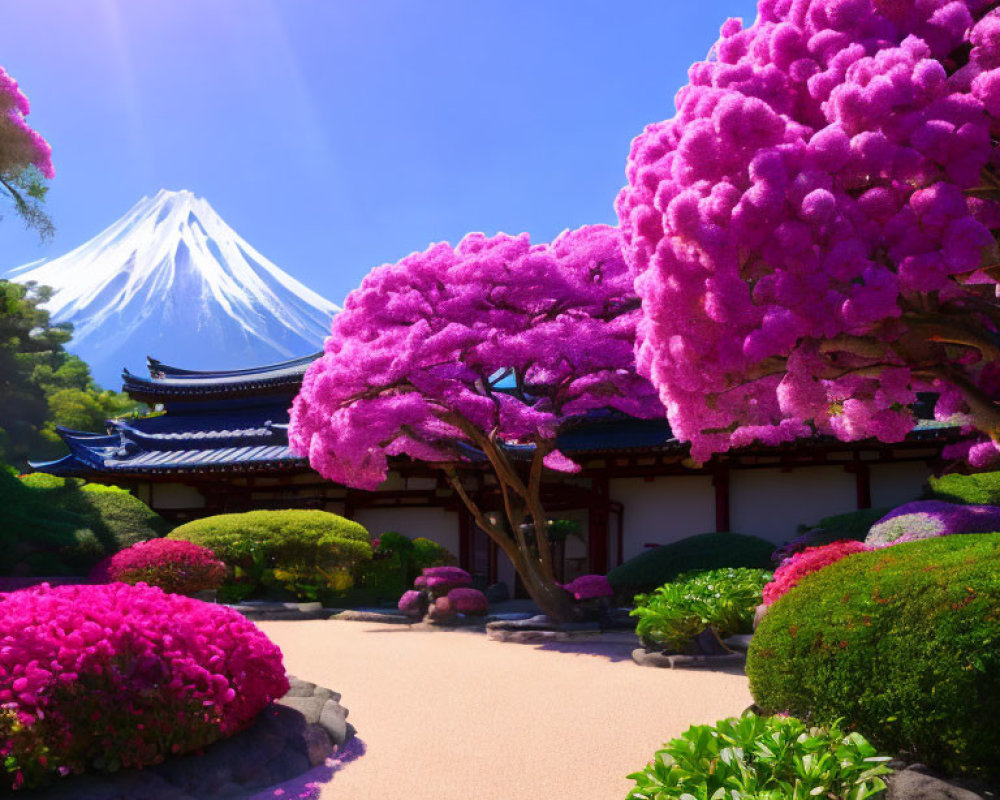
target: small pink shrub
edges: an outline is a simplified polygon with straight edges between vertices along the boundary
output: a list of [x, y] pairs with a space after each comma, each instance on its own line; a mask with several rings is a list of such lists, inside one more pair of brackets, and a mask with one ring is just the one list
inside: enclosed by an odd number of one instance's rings
[[423, 595], [420, 591], [414, 590], [407, 590], [401, 597], [397, 605], [400, 611], [410, 616], [419, 617], [423, 614], [424, 599]]
[[456, 611], [448, 597], [439, 597], [429, 606], [427, 617], [430, 622], [442, 622], [451, 621], [456, 615]]
[[804, 577], [848, 556], [871, 549], [867, 544], [853, 540], [842, 540], [830, 544], [806, 549], [785, 560], [775, 572], [773, 579], [763, 589], [763, 605], [769, 606], [799, 583]]
[[582, 575], [562, 587], [573, 596], [576, 600], [580, 601], [613, 596], [614, 592], [606, 576], [602, 575]]
[[447, 595], [447, 599], [454, 610], [459, 613], [470, 615], [478, 615], [488, 613], [488, 602], [486, 597], [481, 591], [466, 587], [458, 587], [450, 590]]
[[280, 651], [260, 630], [235, 611], [146, 586], [115, 583], [103, 585], [43, 586], [0, 595], [0, 706], [8, 712], [6, 723], [0, 725], [0, 750], [7, 762], [8, 779], [14, 787], [37, 775], [85, 771], [97, 758], [109, 767], [141, 767], [162, 761], [166, 756], [195, 750], [245, 727], [270, 702], [289, 690]]
[[117, 553], [111, 559], [107, 571], [110, 580], [131, 584], [143, 582], [172, 593], [190, 595], [203, 591], [217, 590], [222, 584], [226, 576], [226, 566], [209, 548], [182, 540], [155, 539], [136, 544]]
[[[422, 571], [422, 575], [415, 580], [414, 586], [425, 586], [436, 595], [447, 594], [450, 590], [455, 588], [471, 586], [472, 578], [468, 572], [458, 567], [452, 566], [427, 567]], [[425, 582], [420, 582], [423, 577]]]

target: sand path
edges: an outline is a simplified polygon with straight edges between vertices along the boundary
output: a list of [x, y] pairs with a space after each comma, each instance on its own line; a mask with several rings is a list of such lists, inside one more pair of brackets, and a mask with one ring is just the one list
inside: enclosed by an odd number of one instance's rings
[[476, 632], [412, 630], [405, 626], [337, 621], [257, 623], [283, 650], [288, 672], [341, 692], [357, 731], [356, 758], [324, 773], [319, 799], [360, 800], [622, 800], [632, 784], [625, 775], [642, 767], [663, 742], [693, 725], [738, 714], [752, 702], [742, 673], [641, 668], [628, 659], [629, 641], [621, 634], [601, 643], [590, 641], [544, 646], [493, 642]]

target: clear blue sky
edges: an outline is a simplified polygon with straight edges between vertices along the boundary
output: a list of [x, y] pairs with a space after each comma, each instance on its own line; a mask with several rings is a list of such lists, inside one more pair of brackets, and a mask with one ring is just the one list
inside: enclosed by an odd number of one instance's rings
[[0, 274], [24, 262], [69, 251], [115, 220], [143, 195], [183, 187], [207, 198], [229, 224], [274, 262], [338, 304], [370, 268], [442, 240], [456, 241], [469, 230], [527, 232], [540, 241], [588, 222], [614, 222], [613, 199], [622, 183], [629, 142], [647, 123], [673, 115], [673, 97], [691, 62], [704, 57], [726, 17], [755, 18], [753, 0], [190, 0], [4, 0], [0, 13], [0, 63], [21, 85], [33, 104], [29, 121], [53, 145], [56, 171], [47, 204], [58, 230], [52, 243], [41, 245], [6, 208], [0, 227]]

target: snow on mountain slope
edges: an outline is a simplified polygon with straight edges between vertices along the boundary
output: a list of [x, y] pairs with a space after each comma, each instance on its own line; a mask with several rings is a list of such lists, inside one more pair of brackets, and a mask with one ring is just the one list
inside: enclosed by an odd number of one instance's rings
[[88, 242], [58, 258], [31, 263], [10, 272], [9, 279], [51, 286], [56, 291], [47, 306], [55, 322], [72, 322], [75, 331], [68, 349], [89, 362], [100, 385], [118, 389], [122, 366], [143, 373], [147, 353], [166, 363], [193, 369], [231, 369], [271, 363], [320, 350], [338, 307], [304, 286], [260, 254], [221, 219], [207, 201], [187, 191], [161, 191], [152, 198], [144, 197], [124, 216]]

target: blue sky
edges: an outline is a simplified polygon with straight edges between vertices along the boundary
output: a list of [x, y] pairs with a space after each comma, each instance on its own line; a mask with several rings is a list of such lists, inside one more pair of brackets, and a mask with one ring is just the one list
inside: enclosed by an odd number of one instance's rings
[[0, 61], [33, 102], [29, 120], [53, 145], [56, 171], [47, 206], [58, 228], [53, 242], [41, 245], [6, 208], [0, 226], [0, 271], [72, 249], [114, 221], [143, 195], [183, 187], [207, 198], [226, 221], [268, 258], [338, 304], [369, 269], [440, 240], [456, 241], [469, 230], [528, 232], [539, 242], [581, 224], [615, 221], [612, 200], [623, 182], [629, 142], [648, 123], [673, 115], [673, 97], [691, 62], [704, 57], [726, 17], [755, 18], [752, 0], [351, 0], [3, 0]]

